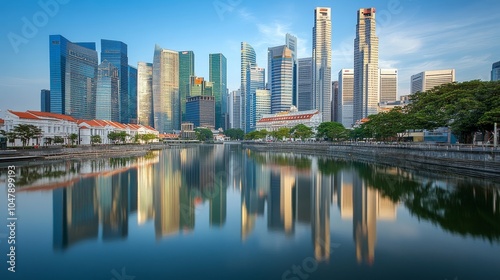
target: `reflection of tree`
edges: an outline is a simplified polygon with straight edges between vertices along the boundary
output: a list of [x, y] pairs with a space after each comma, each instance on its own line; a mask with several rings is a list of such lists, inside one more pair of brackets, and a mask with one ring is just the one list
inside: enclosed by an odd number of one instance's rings
[[281, 166], [292, 166], [296, 167], [300, 169], [310, 169], [312, 160], [308, 157], [300, 156], [291, 154], [289, 155], [282, 154], [262, 153], [251, 151], [250, 158], [254, 159], [257, 163], [262, 164], [275, 164]]
[[480, 187], [468, 182], [457, 182], [455, 186], [445, 188], [438, 186], [432, 181], [425, 183], [418, 182], [401, 174], [389, 174], [377, 171], [371, 165], [359, 164], [357, 168], [361, 177], [367, 180], [369, 185], [381, 191], [382, 195], [389, 197], [394, 202], [401, 201], [409, 211], [420, 219], [427, 220], [451, 233], [487, 239], [491, 242], [500, 242], [500, 201], [494, 197], [498, 196], [498, 190]]

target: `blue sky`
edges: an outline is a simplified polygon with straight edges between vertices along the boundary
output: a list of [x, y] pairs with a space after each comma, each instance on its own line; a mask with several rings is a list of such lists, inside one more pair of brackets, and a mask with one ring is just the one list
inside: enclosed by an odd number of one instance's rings
[[[136, 65], [138, 61], [152, 62], [155, 44], [174, 50], [193, 50], [195, 54], [195, 73], [208, 79], [208, 54], [221, 52], [226, 56], [228, 64], [228, 86], [230, 90], [238, 89], [240, 81], [240, 41], [246, 41], [256, 49], [258, 66], [267, 67], [267, 47], [284, 44], [286, 32], [298, 37], [299, 57], [311, 57], [312, 31], [315, 6], [332, 7], [332, 78], [336, 79], [338, 71], [343, 68], [353, 68], [353, 41], [355, 36], [356, 12], [359, 8], [372, 7], [377, 8], [377, 33], [379, 37], [379, 63], [382, 68], [399, 68], [399, 95], [408, 94], [410, 75], [426, 70], [455, 68], [457, 81], [477, 79], [489, 80], [492, 62], [500, 60], [500, 0], [462, 1], [382, 0], [378, 1], [270, 0], [266, 1], [236, 0], [135, 1], [59, 0], [46, 0], [34, 1], [3, 1], [0, 16], [0, 51], [1, 55], [0, 82], [0, 118], [7, 109], [20, 110], [40, 110], [39, 89], [49, 88], [49, 62], [48, 35], [59, 34], [74, 42], [95, 42], [100, 52], [100, 39], [120, 40], [128, 45], [129, 64]], [[48, 14], [39, 3], [57, 3]], [[35, 25], [36, 30], [23, 30], [26, 20]], [[14, 36], [18, 43], [11, 43]]]

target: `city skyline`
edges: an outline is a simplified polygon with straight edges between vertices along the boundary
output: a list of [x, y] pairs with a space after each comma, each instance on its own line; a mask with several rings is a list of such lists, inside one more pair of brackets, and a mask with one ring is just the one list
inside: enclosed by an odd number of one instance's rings
[[[141, 18], [152, 18], [146, 25], [139, 20], [125, 23], [120, 29], [111, 27], [89, 28], [87, 21], [77, 19], [90, 12], [96, 25], [116, 16], [102, 12], [101, 6], [111, 5], [91, 1], [86, 3], [68, 2], [46, 11], [46, 7], [35, 3], [7, 3], [6, 14], [2, 20], [10, 23], [1, 26], [4, 37], [0, 44], [8, 69], [0, 70], [0, 91], [3, 96], [16, 96], [20, 98], [5, 100], [0, 106], [1, 111], [10, 110], [36, 109], [40, 106], [35, 97], [41, 89], [50, 88], [47, 37], [52, 34], [59, 34], [74, 42], [96, 42], [96, 49], [101, 50], [100, 40], [104, 38], [121, 41], [128, 45], [129, 64], [135, 67], [139, 61], [152, 62], [151, 50], [156, 43], [166, 48], [179, 51], [187, 49], [193, 50], [197, 58], [195, 62], [198, 76], [208, 77], [208, 54], [221, 52], [227, 57], [228, 69], [228, 87], [230, 91], [239, 89], [240, 48], [241, 41], [247, 42], [255, 48], [258, 65], [266, 65], [266, 52], [268, 47], [281, 45], [287, 32], [298, 38], [297, 47], [298, 58], [310, 57], [312, 52], [312, 29], [314, 22], [312, 15], [315, 7], [322, 6], [330, 7], [332, 12], [332, 78], [343, 68], [352, 68], [352, 53], [356, 19], [353, 13], [360, 8], [375, 7], [378, 15], [377, 32], [380, 42], [380, 68], [399, 68], [399, 96], [410, 92], [410, 76], [423, 71], [454, 68], [457, 72], [457, 81], [476, 79], [490, 80], [491, 63], [498, 61], [499, 51], [494, 49], [499, 43], [500, 33], [495, 27], [495, 16], [488, 11], [500, 5], [496, 1], [464, 2], [450, 6], [445, 3], [416, 3], [412, 1], [364, 1], [339, 5], [330, 1], [312, 1], [308, 3], [292, 3], [283, 7], [284, 1], [274, 1], [266, 4], [266, 9], [261, 9], [261, 4], [238, 1], [219, 1], [202, 3], [207, 12], [185, 9], [185, 3], [171, 4], [172, 18], [160, 13], [156, 3], [141, 3]], [[196, 44], [191, 36], [185, 33], [193, 24], [182, 27], [182, 23], [190, 21], [199, 15], [210, 23], [202, 27], [217, 31], [199, 35], [204, 44]], [[169, 25], [181, 20], [181, 24], [175, 24], [176, 28], [167, 29], [163, 34], [152, 28], [155, 24]], [[138, 7], [124, 6], [117, 8], [124, 12]], [[45, 17], [40, 16], [34, 24], [34, 16], [45, 12]], [[285, 10], [278, 15], [273, 11], [278, 7]], [[27, 21], [33, 24], [32, 29], [25, 27]]]

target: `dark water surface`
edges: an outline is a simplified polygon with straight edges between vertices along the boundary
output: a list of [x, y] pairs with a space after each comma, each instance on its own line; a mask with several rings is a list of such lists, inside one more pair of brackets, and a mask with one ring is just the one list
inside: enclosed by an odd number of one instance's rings
[[301, 156], [288, 153], [259, 153], [242, 149], [237, 145], [216, 145], [185, 148], [175, 148], [151, 153], [142, 158], [100, 159], [49, 163], [43, 166], [16, 167], [16, 185], [15, 274], [8, 271], [9, 237], [7, 169], [0, 170], [0, 220], [4, 225], [0, 227], [0, 279], [113, 279], [118, 280], [169, 279], [425, 279], [500, 279], [500, 188], [491, 181], [455, 178], [407, 171], [398, 168], [338, 161], [314, 156]]

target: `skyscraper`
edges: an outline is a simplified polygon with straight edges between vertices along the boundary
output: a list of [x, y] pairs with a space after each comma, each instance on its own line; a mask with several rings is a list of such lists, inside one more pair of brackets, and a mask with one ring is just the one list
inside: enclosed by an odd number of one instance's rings
[[357, 16], [356, 35], [354, 42], [354, 96], [353, 113], [354, 121], [360, 120], [370, 115], [378, 113], [379, 93], [378, 76], [379, 72], [378, 63], [378, 38], [375, 31], [376, 27], [375, 14], [375, 8], [359, 9]]
[[223, 101], [224, 97], [227, 91], [227, 61], [225, 56], [221, 53], [217, 53], [215, 54], [209, 54], [209, 81], [213, 83], [213, 94], [215, 98], [215, 125], [216, 129], [221, 128], [226, 129], [225, 124], [225, 114], [227, 114], [227, 110], [225, 104]]
[[239, 90], [231, 91], [229, 103], [231, 104], [229, 108], [232, 108], [232, 113], [230, 109], [231, 122], [230, 120], [231, 126], [231, 128], [239, 129], [242, 128], [241, 125], [241, 91]]
[[41, 104], [41, 112], [51, 112], [50, 109], [50, 90], [44, 89], [42, 89], [41, 92], [40, 96]]
[[323, 121], [331, 121], [331, 104], [330, 100], [331, 96], [331, 8], [319, 7], [315, 9], [315, 23], [313, 29], [313, 45], [312, 49], [313, 65], [313, 108], [318, 110], [322, 113]]
[[418, 92], [422, 92], [427, 91], [437, 86], [449, 83], [455, 82], [455, 69], [447, 69], [445, 70], [441, 70], [425, 71], [411, 76], [411, 94]]
[[397, 69], [379, 69], [379, 93], [380, 97], [379, 102], [384, 102], [395, 101], [397, 97], [398, 79], [398, 73]]
[[313, 92], [312, 69], [313, 61], [312, 56], [308, 58], [304, 58], [298, 59], [298, 110], [300, 111], [313, 110]]
[[215, 96], [200, 95], [188, 97], [186, 103], [186, 122], [194, 123], [194, 127], [198, 127], [215, 128]]
[[153, 64], [144, 62], [138, 62], [137, 75], [137, 107], [138, 123], [142, 125], [154, 126], [153, 109], [153, 88], [152, 84], [153, 74]]
[[273, 47], [268, 49], [268, 70], [271, 74], [268, 79], [268, 83], [271, 93], [271, 110], [273, 114], [284, 111], [288, 111], [292, 105], [293, 95], [293, 87], [294, 69], [292, 51], [287, 46], [283, 45], [284, 46]]
[[49, 35], [50, 53], [50, 88], [51, 92], [50, 105], [50, 112], [69, 115], [77, 119], [91, 119], [95, 118], [95, 100], [97, 80], [98, 55], [95, 49], [95, 43], [73, 43], [69, 41], [61, 35]]
[[118, 41], [101, 39], [101, 63], [105, 60], [110, 62], [118, 69], [119, 87], [119, 121], [125, 123], [129, 123], [129, 108], [128, 101], [129, 103], [128, 78], [128, 63], [127, 46], [125, 43]]
[[137, 124], [137, 117], [138, 119], [137, 112], [137, 79], [138, 75], [137, 68], [134, 67], [130, 65], [128, 67], [128, 98], [129, 96], [128, 104], [129, 106], [128, 111], [129, 119], [129, 123], [136, 124]]
[[339, 91], [339, 85], [338, 81], [332, 81], [332, 92], [331, 109], [331, 113], [332, 121], [335, 122], [339, 122], [339, 114], [338, 107], [337, 103], [339, 99], [338, 97]]
[[260, 89], [256, 90], [256, 110], [255, 108], [256, 114], [256, 121], [260, 120], [264, 114], [271, 114], [272, 110], [271, 109], [271, 94], [270, 90], [264, 89]]
[[353, 115], [353, 111], [354, 73], [354, 69], [340, 69], [338, 76], [338, 99], [337, 103], [338, 109], [337, 108], [339, 122], [343, 124], [344, 127], [349, 128], [354, 124]]
[[265, 69], [255, 66], [248, 66], [247, 68], [246, 99], [247, 97], [246, 106], [246, 111], [245, 132], [247, 133], [255, 130], [256, 118], [256, 113], [255, 109], [256, 105], [256, 89], [265, 89]]
[[111, 62], [104, 60], [98, 67], [97, 91], [96, 98], [96, 118], [102, 120], [107, 120], [112, 121], [119, 122], [119, 105], [118, 107], [119, 99], [119, 80], [118, 69]]
[[496, 81], [500, 80], [500, 61], [493, 63], [492, 66], [491, 77], [491, 81]]
[[[292, 54], [293, 68], [293, 78], [292, 85], [293, 83], [292, 99], [292, 103], [294, 106], [298, 106], [298, 68], [297, 47], [297, 38], [291, 34], [287, 33], [286, 36], [286, 41], [285, 45], [290, 49]], [[270, 69], [267, 70], [270, 71]]]
[[171, 133], [175, 130], [180, 130], [180, 113], [179, 86], [179, 55], [177, 51], [163, 49], [157, 44], [155, 48], [153, 66], [153, 95], [154, 127], [161, 133]]
[[246, 122], [248, 118], [247, 115], [247, 109], [251, 108], [247, 105], [247, 101], [248, 97], [246, 92], [247, 88], [247, 69], [249, 66], [251, 67], [256, 65], [256, 54], [252, 46], [245, 42], [241, 42], [241, 85], [240, 89], [241, 93], [241, 109], [242, 107], [241, 116], [241, 127], [245, 132], [247, 127]]
[[181, 106], [181, 121], [184, 121], [186, 110], [186, 99], [189, 95], [190, 85], [190, 77], [195, 75], [195, 56], [193, 51], [180, 51], [179, 54], [179, 91]]

